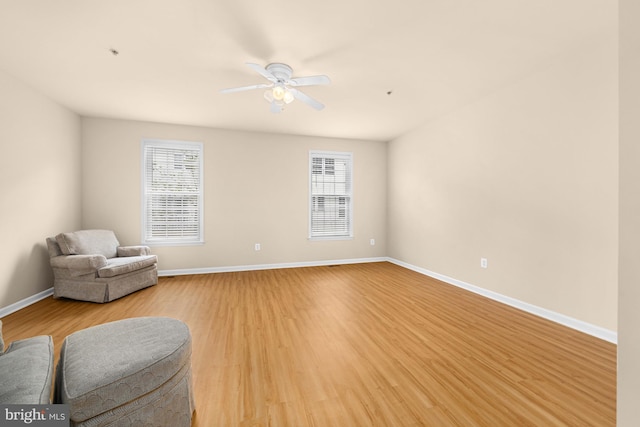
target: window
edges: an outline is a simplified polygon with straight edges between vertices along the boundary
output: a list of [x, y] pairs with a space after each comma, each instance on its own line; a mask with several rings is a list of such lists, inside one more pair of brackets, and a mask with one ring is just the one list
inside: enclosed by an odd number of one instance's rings
[[349, 238], [353, 237], [352, 224], [352, 153], [324, 152], [310, 152], [310, 223], [309, 238]]
[[201, 143], [173, 141], [143, 140], [142, 146], [142, 241], [146, 244], [195, 244], [203, 242], [203, 166], [203, 148]]

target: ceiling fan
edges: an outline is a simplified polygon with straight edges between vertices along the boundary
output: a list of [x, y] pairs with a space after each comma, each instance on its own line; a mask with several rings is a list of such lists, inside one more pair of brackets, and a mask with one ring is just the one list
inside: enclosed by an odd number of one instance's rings
[[286, 64], [280, 63], [272, 63], [264, 67], [254, 63], [247, 63], [245, 64], [267, 79], [271, 83], [265, 83], [221, 90], [220, 93], [230, 93], [256, 89], [267, 89], [264, 93], [264, 97], [270, 104], [270, 110], [274, 113], [280, 113], [285, 105], [291, 103], [295, 98], [309, 105], [317, 110], [321, 110], [325, 107], [323, 104], [300, 91], [296, 88], [301, 86], [324, 85], [331, 83], [329, 77], [322, 75], [295, 78], [291, 79], [292, 73], [292, 68]]

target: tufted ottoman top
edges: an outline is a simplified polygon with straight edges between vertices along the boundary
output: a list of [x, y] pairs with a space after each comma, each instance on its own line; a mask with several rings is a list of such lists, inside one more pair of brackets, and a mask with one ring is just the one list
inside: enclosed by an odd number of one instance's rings
[[56, 376], [58, 401], [70, 405], [71, 418], [75, 421], [82, 421], [118, 407], [156, 389], [169, 380], [186, 364], [190, 364], [191, 350], [191, 336], [187, 325], [179, 320], [161, 317], [142, 317], [128, 319], [102, 324], [73, 333], [66, 338], [61, 349]]

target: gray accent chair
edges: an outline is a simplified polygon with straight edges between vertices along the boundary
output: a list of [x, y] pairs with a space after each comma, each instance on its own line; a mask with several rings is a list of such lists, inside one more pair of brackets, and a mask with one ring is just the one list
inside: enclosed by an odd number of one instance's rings
[[2, 323], [0, 320], [0, 404], [49, 404], [51, 400], [51, 393], [53, 374], [54, 350], [51, 336], [39, 336], [13, 341], [5, 350], [2, 335]]
[[68, 298], [99, 303], [109, 302], [144, 288], [157, 284], [157, 256], [150, 254], [150, 248], [146, 246], [121, 246], [114, 232], [110, 230], [81, 230], [73, 232], [61, 233], [54, 237], [48, 237], [46, 240], [54, 277], [54, 298]]

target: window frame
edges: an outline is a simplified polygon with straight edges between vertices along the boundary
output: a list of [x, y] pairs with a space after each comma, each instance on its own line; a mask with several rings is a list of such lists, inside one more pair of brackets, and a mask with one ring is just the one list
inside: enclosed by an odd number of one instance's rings
[[[329, 151], [311, 150], [309, 153], [309, 170], [308, 174], [309, 178], [308, 215], [308, 240], [352, 240], [354, 235], [353, 212], [354, 177], [353, 172], [354, 168], [353, 153], [349, 152]], [[313, 216], [315, 204], [314, 201], [314, 196], [318, 198], [318, 204], [321, 202], [323, 206], [326, 206], [327, 198], [335, 198], [337, 214], [338, 217], [344, 217], [348, 228], [346, 232], [333, 234], [314, 233], [314, 225]], [[313, 190], [314, 177], [319, 169], [323, 175], [336, 176], [336, 160], [346, 161], [347, 167], [347, 178], [345, 182], [345, 194], [329, 194], [323, 193], [314, 195]], [[313, 160], [319, 158], [325, 159], [321, 165], [331, 164], [331, 173], [327, 173], [326, 166], [318, 167], [318, 163]], [[332, 162], [326, 162], [326, 160], [332, 160]]]
[[[150, 246], [187, 246], [204, 244], [204, 145], [200, 142], [185, 141], [175, 140], [143, 139], [141, 142], [141, 238], [142, 244]], [[148, 202], [150, 197], [152, 197], [152, 192], [149, 186], [150, 182], [147, 169], [147, 156], [149, 152], [149, 148], [162, 148], [170, 150], [183, 151], [184, 154], [196, 152], [198, 155], [197, 165], [198, 169], [197, 173], [198, 187], [195, 192], [174, 192], [173, 194], [182, 197], [186, 194], [197, 195], [197, 220], [191, 223], [197, 222], [197, 231], [191, 235], [182, 237], [152, 236], [148, 229], [150, 216], [148, 209]]]

